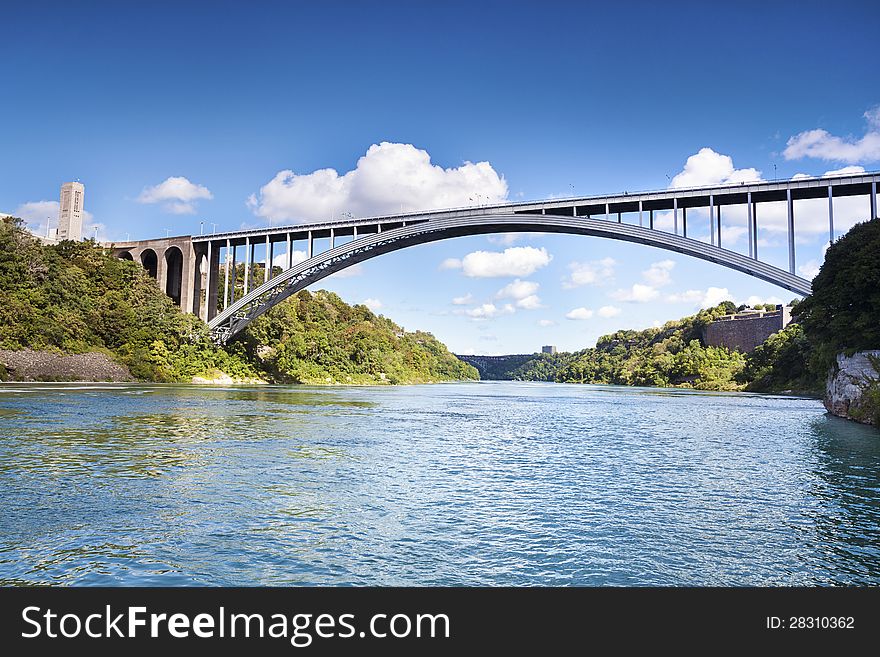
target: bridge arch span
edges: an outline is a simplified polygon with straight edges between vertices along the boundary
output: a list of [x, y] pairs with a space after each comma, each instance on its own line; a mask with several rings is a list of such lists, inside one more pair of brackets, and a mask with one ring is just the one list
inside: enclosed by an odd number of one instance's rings
[[235, 336], [256, 318], [291, 295], [332, 274], [374, 257], [416, 245], [457, 237], [509, 232], [536, 232], [559, 233], [605, 238], [642, 244], [694, 257], [742, 272], [802, 295], [810, 294], [811, 288], [809, 281], [773, 266], [741, 254], [689, 238], [639, 226], [589, 218], [546, 214], [481, 214], [431, 218], [390, 230], [368, 235], [316, 255], [289, 268], [231, 304], [208, 323], [217, 341], [225, 342]]
[[165, 281], [164, 288], [167, 295], [179, 306], [181, 305], [181, 297], [183, 278], [184, 259], [183, 254], [180, 248], [176, 246], [171, 246], [166, 249], [164, 254], [165, 272]]
[[147, 248], [142, 251], [140, 255], [140, 260], [142, 265], [150, 277], [157, 279], [158, 277], [158, 257], [155, 251], [152, 249]]

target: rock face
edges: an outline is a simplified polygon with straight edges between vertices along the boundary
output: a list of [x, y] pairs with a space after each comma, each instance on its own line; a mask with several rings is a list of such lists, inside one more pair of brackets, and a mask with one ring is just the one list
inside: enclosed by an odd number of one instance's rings
[[105, 354], [95, 352], [72, 355], [64, 355], [50, 352], [27, 350], [12, 351], [8, 350], [0, 350], [0, 374], [5, 374], [7, 381], [130, 381], [134, 380], [127, 368], [115, 362]]
[[875, 403], [869, 390], [877, 385], [880, 375], [869, 357], [880, 360], [880, 350], [858, 352], [850, 357], [838, 353], [835, 369], [830, 373], [826, 383], [826, 393], [823, 401], [827, 410], [834, 415], [869, 424], [875, 424], [876, 409], [871, 407]]

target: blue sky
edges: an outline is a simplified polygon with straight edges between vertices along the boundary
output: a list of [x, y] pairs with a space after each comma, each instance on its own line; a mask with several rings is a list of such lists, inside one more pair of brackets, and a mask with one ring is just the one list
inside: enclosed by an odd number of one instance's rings
[[[876, 82], [876, 10], [867, 2], [711, 5], [704, 3], [447, 2], [317, 3], [9, 3], [0, 5], [5, 40], [0, 65], [0, 211], [26, 216], [35, 230], [53, 213], [60, 183], [79, 178], [86, 186], [86, 206], [101, 237], [113, 240], [199, 232], [201, 220], [218, 231], [337, 212], [370, 213], [398, 202], [407, 208], [480, 194], [512, 200], [665, 188], [687, 169], [685, 180], [779, 178], [851, 168], [880, 169], [880, 90]], [[419, 247], [369, 261], [352, 275], [322, 284], [352, 302], [366, 301], [407, 328], [431, 330], [454, 350], [484, 353], [531, 352], [546, 344], [581, 349], [615, 328], [644, 327], [691, 313], [700, 305], [728, 295], [738, 302], [792, 298], [788, 292], [723, 268], [648, 248], [594, 239], [558, 236], [514, 236], [505, 241], [475, 236]], [[798, 264], [807, 276], [822, 259], [821, 206], [798, 208], [807, 230], [798, 246]], [[503, 262], [499, 276], [476, 276], [489, 270], [441, 267], [476, 252], [505, 254], [480, 258]], [[763, 253], [785, 263], [770, 209]], [[866, 199], [836, 208], [840, 225], [866, 217]], [[436, 179], [423, 190], [403, 183], [426, 170]], [[330, 167], [337, 177], [310, 174]]]

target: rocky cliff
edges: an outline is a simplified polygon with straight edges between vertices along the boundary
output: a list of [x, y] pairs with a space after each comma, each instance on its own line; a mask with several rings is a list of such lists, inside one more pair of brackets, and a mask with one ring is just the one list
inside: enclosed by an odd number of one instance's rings
[[836, 365], [829, 374], [826, 384], [826, 393], [824, 399], [824, 405], [829, 412], [835, 415], [865, 423], [878, 425], [880, 421], [880, 365], [880, 350], [858, 352], [851, 356], [839, 354], [836, 360]]

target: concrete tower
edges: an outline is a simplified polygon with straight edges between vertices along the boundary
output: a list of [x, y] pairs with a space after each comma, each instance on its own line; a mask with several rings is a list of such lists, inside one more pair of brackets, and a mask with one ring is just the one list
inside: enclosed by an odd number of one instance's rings
[[59, 217], [57, 235], [57, 240], [72, 240], [77, 241], [82, 238], [82, 220], [84, 196], [84, 185], [78, 182], [63, 183], [61, 190]]

